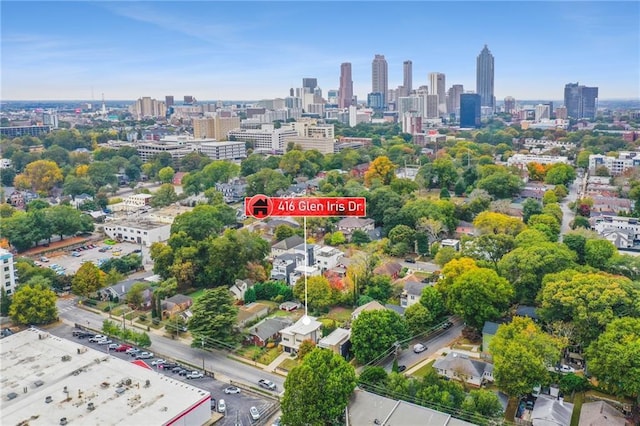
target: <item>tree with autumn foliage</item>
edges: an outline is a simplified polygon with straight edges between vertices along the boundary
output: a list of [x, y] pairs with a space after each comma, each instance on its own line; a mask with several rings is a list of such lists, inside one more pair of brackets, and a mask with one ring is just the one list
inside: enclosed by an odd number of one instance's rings
[[55, 186], [63, 181], [63, 176], [62, 171], [55, 162], [48, 160], [38, 160], [28, 164], [22, 174], [17, 175], [14, 181], [14, 186], [20, 189], [29, 189], [42, 194], [48, 194]]
[[365, 184], [370, 187], [373, 183], [373, 182], [377, 180], [384, 185], [389, 185], [395, 176], [395, 166], [387, 156], [380, 156], [371, 162], [369, 168], [365, 173]]
[[97, 291], [104, 285], [105, 279], [105, 273], [98, 268], [97, 266], [90, 262], [87, 262], [82, 264], [82, 265], [76, 273], [72, 280], [72, 292], [77, 295], [86, 297], [90, 294]]
[[532, 181], [544, 181], [545, 175], [546, 177], [547, 167], [546, 166], [536, 162], [532, 162], [527, 164], [527, 168], [529, 175], [529, 179]]

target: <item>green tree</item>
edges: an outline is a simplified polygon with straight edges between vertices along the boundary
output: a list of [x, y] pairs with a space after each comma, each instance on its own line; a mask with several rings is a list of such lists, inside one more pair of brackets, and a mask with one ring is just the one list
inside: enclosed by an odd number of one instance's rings
[[211, 347], [218, 346], [221, 342], [224, 344], [231, 344], [236, 341], [237, 335], [234, 329], [237, 318], [237, 309], [233, 303], [233, 298], [227, 287], [225, 286], [205, 290], [201, 298], [194, 303], [191, 309], [193, 314], [188, 324], [189, 330], [194, 337], [192, 344], [195, 347], [201, 347], [204, 341], [204, 346]]
[[577, 233], [571, 232], [563, 236], [562, 242], [574, 252], [577, 256], [577, 261], [580, 265], [585, 263], [585, 250], [587, 239], [585, 236]]
[[548, 322], [556, 321], [573, 322], [576, 328], [577, 336], [580, 343], [588, 343], [594, 340], [605, 328], [608, 323], [621, 316], [640, 316], [640, 308], [636, 302], [640, 297], [640, 284], [632, 281], [625, 277], [611, 275], [604, 273], [579, 273], [570, 270], [553, 274], [545, 277], [542, 289], [539, 296], [540, 306], [538, 312], [541, 318]]
[[252, 196], [258, 194], [263, 194], [267, 196], [274, 196], [279, 190], [283, 190], [289, 187], [290, 183], [289, 179], [281, 173], [271, 169], [263, 169], [247, 177], [247, 196]]
[[72, 284], [71, 288], [73, 293], [80, 296], [87, 297], [101, 288], [104, 284], [104, 274], [97, 266], [90, 262], [86, 262], [80, 267], [72, 279]]
[[11, 300], [11, 305], [9, 308], [9, 314], [13, 321], [18, 324], [31, 324], [38, 325], [51, 323], [57, 319], [58, 315], [56, 304], [57, 298], [55, 292], [50, 289], [50, 281], [42, 277], [34, 277], [27, 283], [18, 287]]
[[79, 232], [89, 232], [93, 230], [93, 224], [90, 217], [73, 208], [73, 207], [62, 205], [57, 205], [46, 210], [46, 219], [50, 224], [52, 233], [59, 235], [61, 240], [62, 240], [65, 235], [72, 236]]
[[163, 184], [158, 189], [151, 199], [151, 205], [154, 207], [162, 207], [170, 205], [178, 200], [178, 195], [176, 194], [174, 186], [171, 184]]
[[132, 308], [137, 309], [143, 304], [144, 300], [144, 294], [145, 290], [150, 286], [144, 283], [134, 283], [126, 294], [126, 301]]
[[584, 258], [586, 263], [591, 266], [598, 269], [604, 269], [612, 257], [617, 253], [617, 249], [614, 244], [607, 240], [601, 239], [590, 239], [585, 242], [584, 253]]
[[405, 319], [408, 330], [411, 335], [415, 336], [426, 331], [432, 324], [434, 320], [434, 315], [425, 307], [421, 303], [416, 303], [405, 309]]
[[604, 332], [587, 347], [586, 356], [590, 373], [597, 377], [599, 384], [615, 394], [621, 396], [627, 396], [637, 399], [640, 394], [640, 318], [617, 318], [608, 324]]
[[172, 182], [175, 172], [173, 168], [169, 166], [163, 168], [158, 171], [158, 177], [162, 183], [168, 184]]
[[542, 212], [542, 205], [536, 200], [531, 198], [527, 198], [523, 204], [523, 220], [525, 224], [528, 223], [530, 217], [534, 215], [541, 214]]
[[301, 364], [290, 371], [284, 384], [285, 390], [281, 406], [283, 414], [282, 419], [283, 424], [294, 425], [324, 425], [333, 424], [342, 416], [357, 382], [354, 368], [340, 356], [326, 349], [316, 348], [305, 356]]
[[4, 317], [9, 315], [9, 312], [11, 304], [11, 298], [8, 296], [4, 287], [0, 287], [0, 316]]
[[85, 193], [93, 196], [96, 192], [96, 188], [89, 179], [82, 177], [77, 177], [72, 175], [68, 175], [64, 182], [63, 189], [63, 193], [72, 196], [75, 200], [75, 196]]
[[524, 186], [523, 181], [517, 176], [511, 173], [505, 172], [497, 172], [477, 181], [477, 188], [486, 190], [491, 195], [498, 199], [510, 198], [518, 194]]
[[186, 236], [194, 241], [201, 241], [210, 236], [217, 236], [227, 226], [236, 223], [236, 211], [232, 208], [225, 204], [216, 205], [198, 204], [194, 209], [189, 212], [182, 213], [175, 218], [171, 227], [171, 236], [183, 232]]
[[352, 346], [354, 354], [359, 363], [368, 363], [394, 350], [396, 343], [404, 341], [408, 336], [407, 328], [404, 319], [394, 312], [389, 310], [378, 310], [374, 311], [364, 311], [352, 322]]
[[[464, 254], [473, 258], [479, 261], [487, 260], [493, 263], [494, 268], [503, 256], [515, 248], [515, 241], [514, 237], [508, 234], [496, 234], [490, 233], [477, 236], [471, 241], [465, 244], [463, 250]], [[525, 230], [518, 234], [518, 238], [523, 234], [529, 231]]]
[[[326, 311], [334, 302], [334, 296], [333, 291], [327, 278], [320, 276], [307, 277], [306, 283], [308, 304], [309, 308], [315, 311], [322, 312]], [[294, 286], [294, 296], [299, 300], [305, 300], [305, 278], [301, 277]]]
[[473, 223], [476, 228], [483, 234], [506, 234], [514, 236], [514, 237], [528, 227], [522, 221], [516, 218], [500, 213], [490, 212], [486, 211], [478, 214]]
[[485, 321], [499, 319], [506, 310], [514, 295], [513, 287], [507, 280], [499, 276], [493, 269], [479, 268], [464, 273], [454, 280], [453, 284], [449, 290], [448, 299], [449, 309], [463, 318], [468, 326], [481, 330]]
[[529, 218], [529, 223], [530, 228], [538, 230], [546, 234], [549, 240], [554, 242], [557, 241], [560, 234], [561, 229], [561, 225], [557, 218], [549, 214], [543, 214], [534, 215]]
[[354, 230], [351, 236], [351, 242], [357, 245], [362, 245], [371, 242], [371, 240], [369, 236], [365, 231], [359, 229], [355, 229], [357, 230]]
[[[510, 323], [500, 325], [489, 346], [494, 362], [494, 377], [499, 388], [511, 397], [518, 397], [531, 392], [534, 386], [544, 383], [549, 376], [548, 366], [554, 365], [560, 357], [560, 352], [563, 342], [546, 334], [529, 318], [515, 316]], [[514, 374], [515, 370], [519, 374]]]
[[307, 339], [301, 342], [297, 352], [297, 358], [299, 361], [303, 361], [306, 356], [307, 355], [316, 348], [316, 344], [312, 341], [314, 340]]
[[568, 185], [574, 181], [576, 177], [576, 173], [574, 168], [568, 164], [560, 163], [556, 163], [549, 167], [546, 174], [545, 179], [546, 183], [555, 185], [560, 184]]
[[445, 313], [446, 309], [443, 297], [441, 293], [435, 287], [427, 286], [422, 291], [420, 299], [420, 303], [432, 314], [434, 322], [439, 318]]
[[465, 399], [462, 405], [461, 410], [477, 414], [484, 417], [498, 418], [503, 415], [502, 405], [496, 393], [490, 390], [484, 389], [480, 389], [476, 390], [472, 390]]
[[281, 159], [279, 164], [279, 168], [283, 170], [285, 173], [294, 177], [298, 175], [305, 159], [304, 153], [299, 150], [291, 150], [284, 154]]
[[434, 259], [435, 263], [441, 267], [445, 265], [450, 261], [457, 258], [461, 257], [461, 254], [452, 247], [440, 247]]
[[118, 184], [116, 175], [118, 169], [110, 163], [102, 161], [94, 161], [89, 166], [87, 176], [97, 189], [98, 188], [109, 185], [115, 188]]
[[393, 290], [390, 276], [384, 275], [376, 275], [371, 277], [366, 284], [365, 295], [370, 297], [374, 300], [377, 300], [382, 303], [386, 303], [391, 296]]
[[274, 232], [274, 236], [276, 240], [277, 241], [281, 241], [292, 236], [296, 235], [296, 232], [294, 228], [288, 225], [283, 224], [277, 226]]

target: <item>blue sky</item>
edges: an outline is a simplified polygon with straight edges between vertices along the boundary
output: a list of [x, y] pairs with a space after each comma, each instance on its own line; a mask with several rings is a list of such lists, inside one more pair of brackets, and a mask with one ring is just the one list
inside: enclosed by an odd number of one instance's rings
[[413, 88], [427, 83], [427, 73], [436, 71], [446, 73], [446, 86], [463, 83], [465, 90], [475, 90], [475, 63], [480, 51], [486, 43], [495, 57], [495, 94], [498, 100], [510, 95], [518, 99], [562, 99], [564, 85], [570, 81], [600, 88], [600, 99], [640, 99], [640, 2], [540, 2], [463, 2], [399, 1], [314, 2], [182, 1], [105, 2], [1, 1], [1, 100], [35, 100], [100, 99], [102, 92], [107, 100], [136, 99], [145, 95], [160, 99], [172, 94], [179, 101], [186, 94], [201, 100], [274, 98], [287, 96], [291, 87], [301, 87], [302, 77], [316, 77], [323, 92], [338, 88], [341, 62], [352, 62], [354, 92], [362, 101], [371, 90], [371, 62], [375, 54], [384, 54], [389, 64], [389, 88], [402, 84], [402, 61], [413, 60]]

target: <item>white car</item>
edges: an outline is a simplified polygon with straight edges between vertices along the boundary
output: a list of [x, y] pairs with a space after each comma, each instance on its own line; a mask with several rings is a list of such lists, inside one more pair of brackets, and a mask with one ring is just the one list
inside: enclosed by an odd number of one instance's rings
[[223, 413], [226, 411], [226, 404], [223, 398], [218, 401], [218, 412]]
[[240, 393], [240, 389], [239, 388], [234, 386], [231, 386], [224, 389], [225, 394], [233, 394]]
[[253, 420], [257, 420], [260, 418], [260, 414], [256, 407], [255, 406], [251, 406], [253, 407], [250, 407], [250, 414]]
[[564, 364], [560, 366], [559, 371], [563, 373], [575, 373], [575, 369], [572, 367]]
[[107, 345], [112, 343], [114, 342], [110, 339], [107, 338], [100, 340], [96, 342], [98, 345]]
[[136, 355], [136, 359], [149, 359], [154, 357], [154, 354], [151, 352], [142, 352]]
[[185, 376], [188, 379], [194, 379], [203, 378], [204, 376], [201, 372], [195, 371], [193, 371]]
[[160, 366], [160, 365], [165, 363], [166, 361], [163, 359], [157, 359], [153, 361], [152, 360], [151, 365], [156, 366]]
[[108, 347], [109, 349], [110, 350], [114, 350], [120, 346], [119, 344], [115, 343], [111, 343], [111, 345], [110, 343]]
[[426, 350], [427, 348], [427, 347], [420, 343], [416, 344], [415, 344], [413, 348], [414, 353], [420, 353]]
[[89, 339], [89, 342], [94, 343], [107, 339], [107, 337], [103, 335], [95, 335]]

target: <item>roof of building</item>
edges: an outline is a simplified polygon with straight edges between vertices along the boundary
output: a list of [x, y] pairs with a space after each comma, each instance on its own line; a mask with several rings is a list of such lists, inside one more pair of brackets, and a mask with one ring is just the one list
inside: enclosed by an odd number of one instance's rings
[[273, 336], [280, 331], [285, 328], [293, 324], [293, 323], [290, 319], [283, 317], [277, 317], [273, 318], [267, 318], [252, 327], [249, 334], [259, 337], [263, 341], [264, 341]]
[[441, 358], [435, 361], [433, 365], [434, 368], [443, 370], [454, 371], [458, 373], [462, 373], [468, 376], [475, 377], [482, 377], [485, 372], [493, 372], [493, 364], [487, 363], [486, 362], [470, 358], [464, 354], [456, 352], [449, 352], [445, 358]]
[[318, 346], [323, 347], [328, 347], [336, 345], [346, 341], [350, 338], [351, 334], [351, 330], [341, 328], [337, 328], [327, 336], [323, 337], [318, 343]]
[[[76, 342], [56, 337], [40, 330], [31, 328], [4, 338], [0, 351], [3, 381], [2, 424], [60, 424], [60, 419], [66, 418], [69, 424], [165, 424], [188, 411], [206, 402], [208, 408], [210, 396], [209, 392], [93, 349]], [[52, 401], [47, 404], [46, 397], [51, 397]], [[8, 398], [10, 393], [16, 394], [12, 399]], [[89, 403], [93, 404], [92, 410], [87, 407]]]
[[405, 308], [401, 306], [393, 304], [385, 304], [385, 308], [389, 310], [393, 311], [402, 316], [404, 316], [405, 310]]
[[539, 318], [536, 312], [536, 308], [532, 306], [528, 306], [522, 305], [516, 309], [516, 315], [518, 316], [527, 317], [533, 319], [537, 319]]
[[375, 268], [373, 273], [380, 275], [387, 275], [391, 276], [398, 273], [402, 270], [402, 266], [400, 263], [396, 262], [389, 262]]
[[579, 426], [624, 426], [626, 423], [625, 417], [621, 413], [608, 403], [603, 401], [594, 401], [596, 402], [583, 403], [579, 420]]
[[254, 316], [259, 315], [265, 311], [265, 309], [268, 313], [269, 306], [258, 302], [254, 302], [247, 305], [241, 306], [238, 311], [238, 316], [237, 318], [238, 322], [242, 322], [254, 317]]
[[354, 229], [352, 228], [358, 229], [363, 228], [368, 225], [374, 224], [374, 219], [364, 218], [352, 217], [348, 217], [341, 220], [337, 223], [338, 228], [347, 228]]
[[482, 334], [495, 335], [500, 324], [494, 322], [486, 321], [485, 322], [482, 330]]
[[454, 418], [451, 415], [404, 401], [399, 401], [365, 391], [357, 387], [352, 395], [347, 409], [347, 413], [349, 420], [349, 424], [358, 425], [369, 425], [373, 424], [388, 425], [405, 425], [409, 426], [418, 425], [441, 426], [470, 426], [474, 424]]
[[419, 281], [407, 281], [404, 285], [404, 289], [406, 293], [410, 295], [421, 296], [424, 288], [430, 285], [431, 284], [421, 282]]
[[177, 304], [190, 303], [192, 302], [192, 298], [181, 294], [177, 294], [173, 296], [164, 300], [167, 302]]
[[294, 235], [276, 243], [272, 245], [272, 249], [288, 250], [292, 249], [297, 246], [304, 243], [304, 239], [300, 236]]
[[281, 333], [298, 334], [302, 335], [306, 335], [315, 331], [321, 327], [322, 323], [318, 321], [316, 317], [308, 316], [309, 322], [308, 324], [305, 324], [305, 317], [303, 316], [294, 324], [281, 330]]
[[544, 395], [540, 395], [536, 400], [536, 401], [531, 414], [531, 420], [534, 426], [547, 426], [570, 425], [573, 409], [573, 404], [562, 401], [552, 397], [547, 397]]

